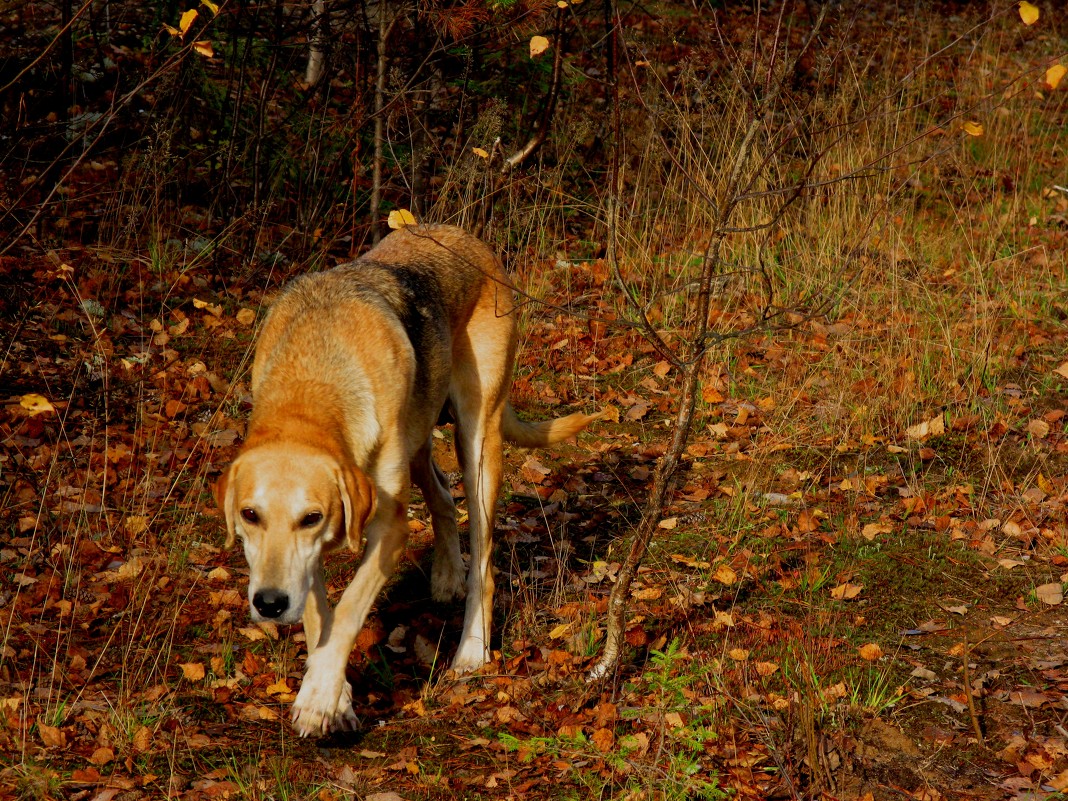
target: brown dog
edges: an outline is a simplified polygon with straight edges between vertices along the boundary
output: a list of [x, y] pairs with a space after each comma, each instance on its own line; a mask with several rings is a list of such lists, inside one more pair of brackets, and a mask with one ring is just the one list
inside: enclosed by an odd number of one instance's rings
[[[350, 651], [376, 597], [399, 562], [408, 536], [407, 511], [411, 480], [421, 489], [430, 513], [435, 540], [431, 587], [435, 600], [467, 598], [464, 625], [452, 667], [460, 672], [478, 669], [488, 660], [492, 604], [491, 539], [501, 475], [503, 439], [525, 447], [545, 446], [575, 434], [601, 415], [577, 414], [533, 425], [519, 421], [507, 400], [516, 340], [512, 288], [492, 250], [459, 228], [415, 225], [392, 234], [359, 260], [330, 271], [303, 276], [290, 284], [270, 310], [258, 342], [252, 373], [254, 407], [243, 449], [216, 484], [217, 499], [226, 517], [228, 547], [240, 536], [250, 568], [249, 600], [254, 620], [290, 623], [303, 619], [309, 652], [306, 673], [291, 714], [297, 731], [304, 736], [355, 724], [345, 670]], [[432, 429], [444, 413], [456, 422], [455, 438], [469, 507], [470, 569], [466, 573], [460, 550], [455, 507], [444, 476], [432, 459]], [[364, 541], [364, 558], [333, 612], [328, 607], [321, 556], [346, 544], [356, 552]]]

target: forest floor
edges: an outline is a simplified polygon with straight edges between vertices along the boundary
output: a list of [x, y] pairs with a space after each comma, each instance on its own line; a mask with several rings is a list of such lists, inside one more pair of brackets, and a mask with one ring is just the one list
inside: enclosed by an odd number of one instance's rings
[[[606, 407], [611, 415], [570, 443], [540, 452], [508, 451], [497, 528], [494, 660], [482, 673], [458, 681], [444, 671], [458, 638], [464, 609], [429, 599], [429, 517], [418, 498], [411, 508], [408, 557], [376, 605], [348, 664], [359, 731], [320, 739], [298, 739], [287, 721], [305, 662], [301, 628], [254, 625], [247, 614], [247, 570], [240, 549], [226, 550], [211, 485], [240, 447], [250, 406], [247, 371], [257, 328], [272, 293], [303, 265], [220, 263], [197, 237], [165, 239], [139, 253], [74, 242], [24, 246], [0, 258], [0, 798], [117, 801], [144, 799], [678, 799], [698, 798], [975, 799], [1068, 798], [1068, 383], [1068, 194], [1064, 190], [1064, 99], [1042, 105], [1030, 92], [1023, 99], [1048, 117], [1041, 149], [977, 144], [916, 189], [901, 235], [876, 241], [858, 258], [862, 276], [834, 311], [725, 343], [712, 353], [686, 458], [631, 597], [624, 664], [609, 682], [587, 684], [583, 677], [599, 656], [608, 595], [623, 556], [619, 541], [637, 521], [677, 407], [678, 371], [632, 328], [611, 325], [616, 288], [607, 262], [584, 241], [508, 254], [520, 285], [547, 303], [526, 305], [512, 403], [531, 419]], [[347, 553], [327, 560], [328, 590], [335, 600], [352, 576], [355, 558]], [[462, 510], [464, 499], [446, 426], [439, 454]], [[1006, 112], [987, 124], [987, 142], [1014, 118]], [[196, 231], [199, 211], [186, 207], [181, 226]], [[815, 235], [802, 219], [786, 244]]]

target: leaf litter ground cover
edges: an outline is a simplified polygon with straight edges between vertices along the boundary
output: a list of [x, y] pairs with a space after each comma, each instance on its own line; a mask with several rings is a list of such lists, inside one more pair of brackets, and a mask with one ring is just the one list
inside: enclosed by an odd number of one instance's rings
[[[573, 260], [512, 253], [523, 281], [581, 316], [531, 307], [513, 397], [533, 417], [573, 405], [606, 406], [618, 413], [574, 444], [548, 452], [510, 452], [497, 530], [496, 660], [482, 675], [459, 683], [442, 674], [460, 630], [462, 609], [429, 602], [427, 516], [415, 504], [408, 558], [357, 642], [348, 669], [361, 731], [318, 741], [295, 740], [285, 720], [303, 668], [302, 633], [249, 623], [241, 554], [225, 552], [209, 484], [237, 450], [248, 411], [246, 364], [272, 281], [235, 265], [227, 280], [193, 248], [176, 241], [168, 263], [75, 244], [27, 249], [0, 262], [2, 541], [0, 704], [0, 793], [11, 798], [135, 799], [140, 798], [666, 798], [1043, 798], [1068, 789], [1064, 582], [1068, 574], [1068, 354], [1065, 200], [1045, 179], [1019, 190], [1009, 153], [983, 154], [997, 117], [967, 156], [916, 182], [912, 227], [863, 253], [860, 289], [830, 315], [738, 341], [720, 351], [704, 378], [700, 421], [654, 547], [633, 589], [626, 639], [632, 654], [615, 682], [590, 686], [582, 680], [598, 652], [608, 591], [619, 568], [618, 537], [635, 522], [675, 411], [676, 374], [654, 349], [632, 331], [614, 327], [610, 270], [575, 240]], [[816, 227], [794, 220], [785, 240], [800, 253], [818, 248]], [[328, 588], [335, 599], [352, 575], [351, 558], [328, 562]], [[977, 265], [961, 229], [993, 244]], [[724, 301], [715, 311], [724, 325], [741, 312]], [[453, 474], [446, 430], [440, 443], [442, 463]]]

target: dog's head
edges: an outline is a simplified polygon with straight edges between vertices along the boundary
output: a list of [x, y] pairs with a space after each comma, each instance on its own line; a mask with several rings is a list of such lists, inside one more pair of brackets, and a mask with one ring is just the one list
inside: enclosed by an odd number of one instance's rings
[[325, 451], [292, 443], [274, 443], [255, 446], [240, 454], [219, 479], [215, 488], [217, 501], [225, 516], [227, 531], [226, 547], [232, 547], [236, 537], [241, 537], [250, 570], [249, 599], [253, 620], [293, 623], [301, 618], [307, 597], [319, 567], [321, 554], [347, 543], [355, 550], [359, 548], [364, 527], [373, 516], [377, 502], [374, 484], [354, 465], [342, 463]]

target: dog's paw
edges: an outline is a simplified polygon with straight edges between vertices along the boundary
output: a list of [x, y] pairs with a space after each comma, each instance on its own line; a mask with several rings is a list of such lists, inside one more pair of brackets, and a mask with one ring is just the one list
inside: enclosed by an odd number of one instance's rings
[[294, 728], [303, 737], [324, 735], [331, 731], [354, 730], [358, 724], [358, 719], [352, 708], [352, 691], [342, 672], [340, 682], [332, 681], [325, 682], [316, 681], [315, 675], [310, 670], [306, 675], [293, 705], [291, 715]]
[[477, 671], [483, 667], [489, 662], [490, 656], [488, 648], [484, 648], [479, 642], [473, 640], [469, 642], [461, 644], [449, 668], [458, 675], [470, 673]]
[[458, 566], [453, 564], [446, 558], [436, 558], [433, 563], [431, 575], [431, 590], [433, 601], [445, 603], [461, 600], [466, 597], [466, 569], [462, 562]]

